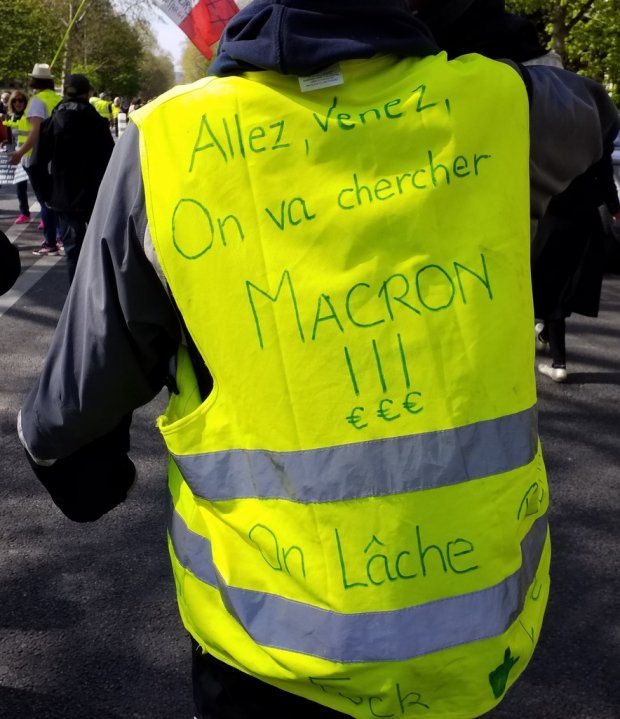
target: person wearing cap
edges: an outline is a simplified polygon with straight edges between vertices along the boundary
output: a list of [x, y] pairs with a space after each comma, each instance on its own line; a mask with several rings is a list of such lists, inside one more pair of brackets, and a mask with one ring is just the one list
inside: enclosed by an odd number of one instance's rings
[[[249, 4], [227, 26], [208, 79], [172, 90], [136, 112], [113, 153], [92, 218], [77, 273], [42, 373], [22, 407], [17, 426], [31, 465], [59, 508], [74, 521], [92, 522], [125, 500], [136, 476], [128, 455], [130, 414], [167, 386], [171, 402], [158, 423], [170, 453], [168, 542], [180, 614], [192, 641], [195, 714], [200, 719], [435, 717], [471, 719], [493, 709], [528, 665], [538, 641], [549, 591], [548, 489], [537, 430], [529, 256], [530, 232], [551, 197], [590, 165], [618, 124], [617, 112], [603, 88], [590, 80], [540, 68], [527, 74], [516, 65], [473, 55], [448, 60], [426, 26], [399, 0], [262, 0]], [[541, 135], [530, 162], [529, 139]]]
[[9, 161], [12, 165], [17, 165], [21, 162], [33, 185], [36, 197], [41, 207], [41, 215], [44, 238], [40, 247], [32, 252], [37, 255], [52, 255], [58, 253], [57, 236], [57, 219], [54, 211], [47, 207], [42, 196], [38, 194], [30, 175], [30, 166], [32, 151], [36, 143], [42, 122], [49, 117], [61, 98], [54, 90], [54, 79], [49, 64], [36, 63], [30, 76], [30, 86], [36, 94], [31, 97], [25, 112], [18, 125], [19, 147], [13, 152]]
[[66, 76], [63, 98], [51, 116], [41, 124], [31, 163], [31, 174], [33, 185], [48, 206], [58, 215], [60, 232], [66, 257], [70, 281], [73, 280], [78, 258], [100, 184], [109, 160], [114, 144], [107, 122], [96, 111], [89, 102], [91, 87], [87, 77], [80, 74]]

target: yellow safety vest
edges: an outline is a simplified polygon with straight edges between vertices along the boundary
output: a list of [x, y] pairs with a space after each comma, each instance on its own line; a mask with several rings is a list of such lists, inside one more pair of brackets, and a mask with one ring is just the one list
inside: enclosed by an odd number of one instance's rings
[[[50, 115], [63, 98], [51, 89], [46, 89], [36, 92], [38, 93], [34, 96], [44, 102]], [[18, 122], [17, 127], [17, 135], [18, 133], [17, 144], [17, 148], [24, 144], [33, 127], [27, 117], [28, 108], [30, 103], [30, 100], [28, 106]], [[25, 153], [23, 157], [30, 157], [34, 148]]]
[[90, 99], [90, 104], [92, 104], [99, 114], [107, 120], [109, 120], [112, 118], [112, 114], [111, 103], [103, 99], [94, 97]]
[[449, 62], [443, 54], [421, 60], [386, 56], [345, 62], [328, 72], [304, 79], [265, 71], [205, 80], [171, 91], [131, 116], [138, 126], [149, 224], [157, 257], [193, 340], [215, 380], [212, 394], [202, 403], [187, 351], [178, 353], [178, 388], [159, 424], [170, 453], [171, 518], [169, 542], [181, 616], [189, 632], [212, 655], [262, 680], [356, 718], [416, 716], [470, 719], [492, 709], [527, 665], [538, 639], [549, 589], [548, 490], [537, 434], [529, 252], [528, 100], [521, 78], [511, 67], [473, 55]]

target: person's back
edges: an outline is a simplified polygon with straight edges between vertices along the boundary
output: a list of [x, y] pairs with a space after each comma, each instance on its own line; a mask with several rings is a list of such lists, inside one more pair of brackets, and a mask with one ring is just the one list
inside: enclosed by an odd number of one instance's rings
[[[360, 718], [376, 708], [394, 714], [403, 700], [441, 716], [475, 716], [492, 707], [528, 662], [538, 637], [548, 591], [547, 486], [536, 439], [529, 284], [528, 99], [521, 77], [509, 66], [474, 57], [448, 64], [443, 55], [421, 59], [382, 56], [341, 62], [337, 71], [303, 81], [274, 72], [214, 78], [164, 96], [132, 116], [139, 129], [149, 225], [157, 256], [177, 305], [217, 388], [201, 405], [191, 364], [179, 362], [178, 389], [160, 426], [173, 458], [171, 548], [183, 620], [206, 651], [269, 683]], [[508, 364], [504, 354], [508, 342], [516, 348]]]
[[86, 100], [81, 98], [66, 98], [59, 105], [51, 118], [42, 128], [43, 140], [50, 145], [52, 185], [50, 197], [50, 204], [55, 210], [65, 212], [92, 212], [99, 186], [114, 145], [108, 124]]
[[[592, 134], [581, 151], [594, 154], [601, 135], [617, 121], [599, 87], [580, 87], [578, 101], [561, 79], [532, 77], [532, 104], [517, 68], [472, 56], [450, 63], [400, 0], [333, 0], [275, 0], [253, 4], [229, 24], [209, 79], [168, 93], [136, 114], [115, 152], [91, 222], [84, 275], [78, 272], [41, 379], [24, 404], [18, 427], [36, 472], [65, 513], [77, 521], [92, 521], [123, 501], [135, 475], [127, 454], [127, 416], [166, 384], [172, 395], [159, 425], [171, 454], [169, 544], [181, 616], [192, 638], [197, 717], [260, 719], [268, 717], [478, 716], [498, 703], [534, 652], [549, 590], [548, 494], [536, 428], [529, 262], [528, 129], [535, 133], [571, 106], [576, 114], [566, 133], [555, 132], [548, 153], [564, 151], [579, 126]], [[536, 212], [548, 201], [549, 186], [567, 184], [581, 164], [572, 157], [536, 182]]]
[[65, 96], [50, 118], [43, 123], [32, 161], [32, 176], [46, 203], [58, 213], [66, 259], [71, 281], [74, 275], [79, 254], [101, 182], [114, 146], [109, 126], [88, 101], [90, 86], [88, 79], [82, 75], [70, 75], [66, 77]]

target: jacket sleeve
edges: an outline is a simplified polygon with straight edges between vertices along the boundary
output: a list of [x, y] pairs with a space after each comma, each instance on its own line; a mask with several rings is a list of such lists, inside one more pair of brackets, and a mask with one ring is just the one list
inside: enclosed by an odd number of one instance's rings
[[79, 259], [76, 273], [41, 373], [21, 408], [18, 430], [35, 472], [64, 512], [77, 521], [93, 520], [123, 500], [134, 478], [133, 466], [126, 456], [129, 445], [129, 419], [133, 410], [150, 401], [168, 381], [181, 334], [178, 317], [166, 290], [145, 252], [146, 215], [138, 149], [137, 127], [130, 125], [115, 149], [106, 171]]
[[521, 70], [529, 75], [531, 81], [530, 134], [531, 139], [530, 152], [531, 209], [534, 230], [551, 198], [565, 189], [573, 179], [582, 174], [601, 159], [605, 149], [613, 140], [619, 129], [618, 112], [604, 88], [597, 82], [571, 72], [548, 66], [531, 66]]

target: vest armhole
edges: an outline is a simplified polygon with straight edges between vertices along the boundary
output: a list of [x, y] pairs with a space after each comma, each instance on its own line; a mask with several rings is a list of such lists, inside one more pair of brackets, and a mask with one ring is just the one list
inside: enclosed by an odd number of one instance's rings
[[[180, 322], [184, 341], [189, 355], [196, 379], [201, 399], [203, 401], [208, 397], [212, 390], [213, 386], [213, 379], [188, 329], [184, 319], [179, 309], [168, 283], [166, 283], [166, 288], [171, 301], [174, 307]], [[177, 388], [175, 393], [179, 393]]]

